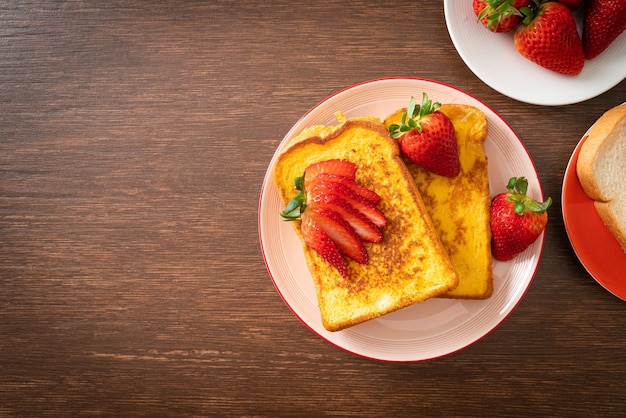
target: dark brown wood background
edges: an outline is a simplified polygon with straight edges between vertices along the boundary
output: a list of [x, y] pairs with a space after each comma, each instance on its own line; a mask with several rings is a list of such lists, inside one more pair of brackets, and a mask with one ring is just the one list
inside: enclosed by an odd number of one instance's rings
[[[626, 82], [584, 103], [554, 107], [525, 104], [503, 96], [481, 82], [463, 63], [448, 37], [441, 1], [285, 1], [269, 2], [189, 1], [4, 1], [0, 8], [0, 416], [323, 416], [422, 416], [619, 415], [626, 405], [626, 304], [603, 289], [584, 271], [571, 249], [561, 217], [560, 194], [565, 167], [577, 141], [602, 112], [626, 100]], [[555, 199], [541, 263], [533, 283], [520, 305], [498, 329], [476, 344], [451, 356], [425, 363], [396, 364], [366, 360], [347, 353], [319, 339], [294, 316], [278, 295], [266, 270], [259, 243], [257, 210], [262, 181], [273, 153], [287, 131], [308, 109], [338, 90], [363, 81], [390, 76], [424, 77], [455, 85], [491, 105], [521, 137], [535, 161], [547, 195]]]

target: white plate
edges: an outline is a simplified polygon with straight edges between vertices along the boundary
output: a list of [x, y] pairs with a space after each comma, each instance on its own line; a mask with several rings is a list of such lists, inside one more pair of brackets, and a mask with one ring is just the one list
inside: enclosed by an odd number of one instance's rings
[[296, 316], [315, 333], [330, 343], [356, 355], [379, 360], [405, 362], [432, 359], [458, 351], [479, 340], [496, 327], [509, 315], [522, 298], [531, 282], [539, 262], [544, 242], [544, 235], [511, 262], [494, 262], [494, 292], [492, 297], [483, 301], [468, 301], [445, 299], [432, 299], [338, 332], [327, 332], [322, 325], [312, 278], [306, 266], [300, 242], [291, 224], [282, 220], [278, 214], [282, 208], [277, 189], [272, 179], [275, 162], [287, 141], [306, 127], [318, 124], [337, 124], [333, 112], [342, 111], [346, 117], [370, 115], [382, 119], [394, 111], [407, 106], [410, 96], [420, 97], [425, 91], [433, 101], [473, 105], [486, 113], [488, 120], [488, 136], [484, 145], [489, 159], [489, 177], [492, 194], [503, 191], [510, 177], [524, 175], [529, 179], [529, 195], [543, 200], [543, 195], [535, 167], [527, 151], [520, 140], [503, 119], [481, 101], [451, 86], [423, 79], [396, 78], [369, 81], [341, 91], [323, 101], [301, 118], [285, 136], [269, 165], [261, 191], [258, 220], [261, 246], [269, 273], [280, 295]]
[[[475, 17], [471, 1], [444, 0], [444, 10], [447, 27], [454, 46], [465, 63], [476, 76], [492, 88], [507, 96], [523, 102], [540, 105], [562, 105], [580, 102], [604, 93], [626, 78], [626, 32], [621, 34], [602, 54], [592, 60], [587, 60], [581, 73], [576, 76], [562, 75], [543, 68], [520, 55], [513, 46], [513, 33], [492, 33], [482, 26]], [[582, 8], [575, 13], [580, 33], [581, 29]]]

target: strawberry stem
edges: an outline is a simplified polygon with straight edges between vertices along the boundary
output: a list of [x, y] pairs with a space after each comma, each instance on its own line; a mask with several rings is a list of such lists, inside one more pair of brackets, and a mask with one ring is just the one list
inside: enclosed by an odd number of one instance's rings
[[436, 102], [434, 103], [429, 99], [426, 93], [423, 93], [421, 105], [417, 105], [414, 96], [411, 97], [406, 111], [402, 115], [400, 124], [390, 124], [388, 130], [392, 138], [396, 139], [413, 129], [417, 129], [421, 134], [422, 130], [421, 121], [424, 117], [437, 111], [441, 108], [441, 103]]
[[512, 0], [483, 0], [486, 4], [485, 8], [477, 15], [479, 21], [486, 17], [487, 17], [488, 27], [490, 29], [498, 27], [502, 19], [512, 15], [523, 16], [519, 9], [514, 7]]
[[279, 213], [285, 220], [290, 221], [294, 221], [301, 220], [301, 216], [307, 206], [306, 201], [306, 195], [304, 185], [304, 181], [305, 173], [301, 176], [294, 178], [295, 189], [299, 192], [289, 201], [284, 210]]
[[552, 205], [552, 200], [549, 196], [544, 202], [539, 202], [527, 196], [528, 180], [524, 177], [511, 177], [506, 187], [509, 193], [507, 200], [513, 203], [515, 212], [522, 215], [526, 209], [535, 213], [543, 213]]
[[520, 8], [519, 10], [523, 17], [522, 24], [528, 26], [538, 13], [540, 8], [543, 1], [537, 0], [533, 0], [533, 4], [526, 6]]

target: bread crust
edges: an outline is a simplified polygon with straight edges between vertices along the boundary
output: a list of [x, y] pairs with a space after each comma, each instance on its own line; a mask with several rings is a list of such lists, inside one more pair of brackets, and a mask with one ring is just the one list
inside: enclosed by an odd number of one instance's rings
[[611, 209], [611, 202], [603, 202], [595, 201], [594, 206], [599, 216], [604, 224], [621, 246], [622, 250], [626, 253], [626, 232], [623, 227], [619, 219], [614, 216], [614, 213]]
[[[622, 104], [607, 111], [593, 124], [584, 136], [577, 162], [576, 169], [579, 181], [586, 195], [594, 201], [594, 206], [601, 220], [626, 253], [626, 219], [619, 219], [612, 209], [613, 200], [619, 197], [622, 192], [618, 190], [603, 190], [599, 185], [597, 173], [598, 168], [597, 157], [603, 152], [603, 147], [611, 141], [620, 141], [615, 138], [616, 132], [626, 119], [626, 104]], [[626, 165], [626, 156], [623, 155], [622, 164]]]
[[604, 113], [590, 128], [584, 136], [576, 167], [578, 177], [582, 187], [586, 194], [593, 200], [605, 202], [609, 201], [611, 197], [607, 195], [605, 191], [600, 190], [595, 175], [594, 161], [600, 149], [609, 138], [611, 138], [611, 133], [626, 116], [626, 104], [622, 104], [611, 109]]

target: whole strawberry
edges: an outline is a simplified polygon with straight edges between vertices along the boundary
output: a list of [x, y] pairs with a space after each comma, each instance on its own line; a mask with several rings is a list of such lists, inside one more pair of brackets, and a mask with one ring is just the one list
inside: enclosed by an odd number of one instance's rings
[[448, 177], [456, 177], [460, 171], [460, 163], [458, 151], [458, 144], [454, 127], [448, 116], [439, 111], [441, 104], [428, 99], [428, 95], [424, 92], [421, 105], [416, 104], [415, 99], [411, 97], [407, 111], [403, 113], [401, 123], [389, 125], [388, 129], [392, 137], [397, 139], [403, 155], [415, 164], [435, 174]]
[[503, 261], [510, 260], [523, 251], [534, 242], [545, 228], [548, 219], [547, 210], [553, 201], [550, 197], [543, 203], [534, 200], [526, 195], [528, 183], [524, 177], [512, 177], [507, 184], [507, 192], [496, 195], [492, 200], [490, 211], [490, 224], [492, 236], [491, 244], [492, 248], [492, 254], [496, 260]]
[[582, 40], [586, 58], [590, 60], [601, 54], [626, 28], [626, 0], [588, 0], [585, 7], [584, 15]]
[[582, 42], [576, 28], [576, 23], [570, 9], [561, 3], [553, 1], [542, 3], [538, 0], [534, 0], [535, 8], [523, 8], [522, 11], [526, 16], [522, 23], [516, 30], [514, 37], [515, 48], [527, 59], [545, 68], [562, 74], [574, 76], [579, 74], [584, 66], [585, 58]]
[[473, 0], [473, 9], [479, 21], [488, 29], [493, 32], [509, 32], [515, 29], [521, 23], [523, 16], [519, 9], [526, 6], [529, 6], [532, 0]]

